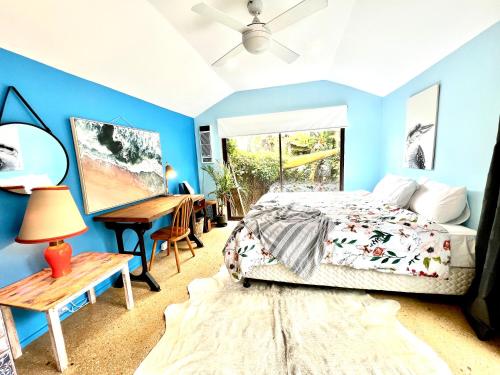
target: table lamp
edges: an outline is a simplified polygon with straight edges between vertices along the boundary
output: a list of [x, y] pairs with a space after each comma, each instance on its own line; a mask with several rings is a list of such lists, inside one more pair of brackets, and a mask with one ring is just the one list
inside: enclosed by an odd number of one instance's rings
[[165, 169], [166, 184], [166, 188], [165, 195], [168, 196], [172, 194], [169, 194], [168, 185], [168, 180], [177, 176], [177, 173], [172, 166], [167, 163], [166, 162]]
[[57, 278], [71, 273], [71, 260], [72, 250], [70, 245], [64, 242], [65, 238], [72, 237], [86, 232], [88, 228], [84, 222], [67, 186], [55, 186], [53, 187], [43, 187], [33, 188], [25, 213], [21, 228], [15, 241], [19, 243], [29, 244], [49, 242], [49, 246], [45, 249], [44, 256], [52, 271], [52, 277]]

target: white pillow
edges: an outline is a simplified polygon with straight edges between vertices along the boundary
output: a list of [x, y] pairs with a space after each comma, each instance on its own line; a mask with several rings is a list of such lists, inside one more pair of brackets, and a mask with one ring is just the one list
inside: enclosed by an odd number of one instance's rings
[[444, 184], [429, 180], [422, 183], [411, 199], [410, 204], [410, 209], [428, 219], [440, 223], [450, 223], [459, 224], [464, 222], [469, 218], [470, 214], [467, 201], [467, 191], [465, 187], [452, 187]]
[[383, 201], [383, 202], [402, 207], [407, 207], [411, 198], [418, 186], [415, 180], [405, 177], [388, 174], [375, 186], [373, 193], [374, 197]]

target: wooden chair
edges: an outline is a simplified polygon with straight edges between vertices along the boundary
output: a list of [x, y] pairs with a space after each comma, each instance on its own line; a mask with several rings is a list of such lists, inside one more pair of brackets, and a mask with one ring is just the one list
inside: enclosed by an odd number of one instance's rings
[[178, 273], [180, 270], [180, 264], [177, 242], [185, 239], [194, 258], [195, 253], [190, 240], [188, 237], [190, 233], [190, 222], [193, 209], [193, 200], [189, 197], [185, 197], [179, 204], [174, 212], [173, 218], [171, 226], [159, 229], [152, 234], [150, 238], [154, 240], [152, 253], [149, 265], [149, 270], [151, 270], [155, 255], [158, 241], [168, 241], [167, 256], [170, 254], [170, 247], [173, 242]]

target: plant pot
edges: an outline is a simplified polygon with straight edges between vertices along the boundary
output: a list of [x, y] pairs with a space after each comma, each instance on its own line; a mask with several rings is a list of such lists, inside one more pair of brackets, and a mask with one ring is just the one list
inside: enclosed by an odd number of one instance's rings
[[227, 220], [226, 215], [217, 215], [215, 218], [217, 228], [218, 227], [223, 227], [227, 226]]

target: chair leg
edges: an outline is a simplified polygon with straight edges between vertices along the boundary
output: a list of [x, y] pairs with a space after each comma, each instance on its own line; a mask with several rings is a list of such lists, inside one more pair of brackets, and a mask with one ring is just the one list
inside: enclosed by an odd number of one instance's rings
[[168, 256], [170, 255], [170, 251], [171, 243], [168, 239], [167, 244], [168, 242], [167, 249], [167, 256]]
[[154, 261], [157, 245], [158, 240], [154, 240], [152, 251], [151, 258], [149, 264], [149, 271], [151, 271], [153, 262]]
[[180, 273], [180, 266], [179, 255], [178, 251], [177, 242], [175, 241], [173, 241], [174, 245], [174, 249], [176, 262], [177, 266], [178, 273]]
[[185, 239], [191, 252], [194, 258], [195, 254], [195, 253], [190, 239], [188, 238], [190, 237], [186, 237]]

